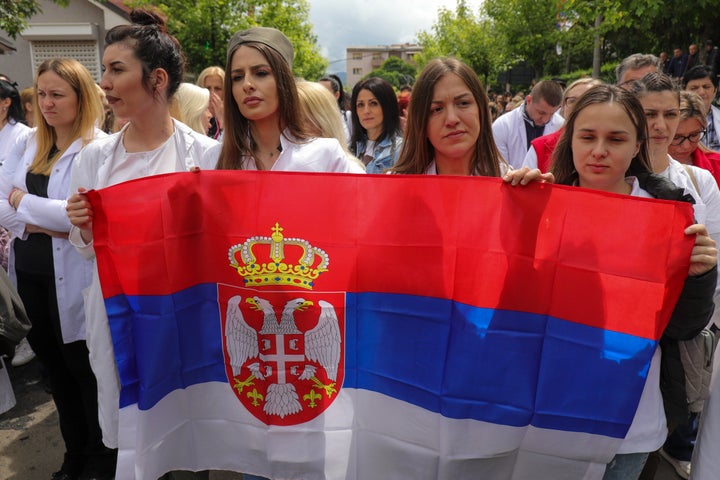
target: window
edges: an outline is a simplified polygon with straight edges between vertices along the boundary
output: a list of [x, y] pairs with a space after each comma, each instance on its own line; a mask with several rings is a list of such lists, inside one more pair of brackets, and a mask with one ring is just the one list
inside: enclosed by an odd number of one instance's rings
[[363, 56], [361, 52], [353, 52], [352, 57], [353, 60], [362, 60]]
[[362, 75], [362, 68], [353, 68], [352, 72], [354, 76], [355, 75]]
[[372, 60], [377, 61], [382, 60], [382, 54], [380, 53], [373, 53]]
[[92, 40], [50, 41], [38, 41], [31, 41], [31, 54], [33, 71], [36, 71], [40, 64], [47, 59], [60, 57], [65, 58], [72, 58], [78, 61], [86, 67], [95, 81], [99, 82], [101, 76], [100, 65], [99, 49], [96, 41]]

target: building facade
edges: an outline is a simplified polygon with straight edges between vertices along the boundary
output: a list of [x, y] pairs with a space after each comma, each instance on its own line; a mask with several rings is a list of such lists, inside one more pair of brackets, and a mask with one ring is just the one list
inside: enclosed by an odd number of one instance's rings
[[10, 45], [0, 55], [0, 73], [7, 75], [18, 84], [19, 90], [33, 85], [34, 71], [45, 59], [57, 57], [73, 58], [79, 61], [88, 69], [95, 80], [99, 82], [101, 74], [101, 62], [105, 33], [114, 26], [129, 23], [129, 8], [125, 6], [123, 0], [73, 0], [64, 8], [51, 1], [40, 0], [41, 12], [29, 19], [29, 26], [13, 40], [4, 31], [0, 30], [0, 38], [8, 39], [5, 43]]
[[396, 44], [384, 46], [363, 46], [349, 47], [346, 49], [347, 61], [347, 75], [346, 84], [351, 88], [361, 79], [373, 70], [380, 67], [384, 61], [391, 57], [397, 57], [409, 63], [414, 63], [413, 56], [423, 50], [420, 45], [404, 43], [406, 44]]

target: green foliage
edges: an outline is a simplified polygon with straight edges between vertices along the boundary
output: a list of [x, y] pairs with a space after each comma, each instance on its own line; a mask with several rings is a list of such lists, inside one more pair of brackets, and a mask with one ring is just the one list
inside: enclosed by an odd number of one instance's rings
[[480, 76], [487, 78], [501, 58], [501, 52], [494, 37], [492, 24], [488, 19], [473, 13], [468, 7], [464, 0], [458, 0], [455, 12], [442, 7], [438, 12], [438, 20], [433, 26], [431, 32], [423, 31], [418, 34], [419, 44], [423, 47], [423, 51], [414, 57], [420, 68], [434, 58], [449, 56], [455, 57], [466, 63]]
[[[2, 0], [0, 3], [0, 28], [9, 34], [13, 39], [28, 26], [28, 20], [34, 15], [42, 11], [40, 6], [37, 0]], [[51, 0], [63, 7], [67, 6], [70, 0]]]
[[[543, 78], [545, 79], [558, 78], [564, 80], [567, 85], [578, 79], [592, 76], [592, 68], [585, 68], [572, 71], [573, 72], [556, 74], [549, 76]], [[601, 80], [607, 83], [615, 83], [616, 80], [615, 69], [619, 62], [610, 62], [602, 65], [600, 79]]]
[[389, 82], [395, 89], [399, 89], [402, 85], [409, 84], [413, 84], [416, 76], [416, 67], [396, 57], [389, 57], [381, 66], [380, 68], [373, 70], [363, 78], [379, 77]]
[[560, 38], [560, 30], [557, 26], [558, 20], [558, 0], [486, 0], [483, 5], [487, 14], [493, 22], [500, 49], [507, 53], [503, 56], [512, 62], [518, 58], [524, 59], [528, 65], [535, 69], [537, 78], [542, 76], [547, 62], [552, 56], [556, 56], [556, 46]]
[[255, 26], [274, 27], [284, 32], [292, 42], [295, 52], [294, 66], [293, 71], [296, 76], [312, 80], [318, 80], [327, 68], [328, 62], [320, 55], [316, 36], [312, 34], [313, 28], [309, 20], [309, 4], [306, 0], [136, 0], [132, 6], [154, 5], [168, 17], [168, 31], [177, 37], [187, 57], [187, 71], [198, 73], [207, 66], [216, 65], [224, 68], [226, 64], [226, 50], [228, 41], [236, 31]]
[[134, 8], [148, 6], [154, 6], [162, 12], [167, 18], [168, 31], [178, 39], [186, 56], [188, 71], [197, 73], [207, 66], [216, 65], [225, 68], [226, 58], [226, 47], [231, 34], [224, 25], [233, 24], [241, 20], [240, 10], [237, 9], [237, 2], [230, 0], [167, 0], [163, 1], [137, 0], [128, 4]]
[[320, 80], [329, 64], [325, 58], [320, 55], [316, 37], [313, 33], [313, 27], [309, 20], [309, 13], [310, 9], [308, 0], [255, 0], [256, 10], [255, 25], [275, 27], [285, 33], [292, 42], [295, 52], [294, 66], [293, 70], [296, 76], [312, 81]]

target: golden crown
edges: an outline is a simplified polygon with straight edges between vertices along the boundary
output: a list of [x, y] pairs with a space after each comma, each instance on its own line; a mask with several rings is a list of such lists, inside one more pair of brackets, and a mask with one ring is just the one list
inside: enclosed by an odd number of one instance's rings
[[[322, 272], [327, 271], [329, 260], [327, 253], [321, 249], [314, 247], [306, 240], [295, 238], [285, 238], [281, 232], [284, 230], [277, 222], [272, 229], [272, 236], [256, 236], [248, 238], [244, 243], [232, 246], [228, 252], [230, 264], [244, 279], [245, 286], [286, 285], [312, 290], [315, 281]], [[269, 245], [269, 261], [265, 263], [259, 263], [253, 250], [258, 245]], [[284, 262], [286, 246], [299, 247], [299, 260], [294, 264]], [[242, 263], [238, 262], [238, 251]]]

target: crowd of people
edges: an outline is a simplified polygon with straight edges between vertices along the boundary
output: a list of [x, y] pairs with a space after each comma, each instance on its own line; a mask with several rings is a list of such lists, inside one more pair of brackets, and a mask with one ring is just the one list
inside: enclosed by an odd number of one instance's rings
[[[615, 86], [584, 77], [565, 87], [555, 80], [538, 81], [527, 95], [490, 97], [471, 67], [453, 57], [430, 60], [413, 84], [397, 93], [385, 79], [369, 78], [356, 83], [349, 95], [337, 75], [329, 75], [314, 83], [293, 77], [294, 46], [281, 31], [260, 26], [237, 32], [228, 43], [226, 67], [213, 66], [201, 71], [196, 84], [185, 83], [182, 47], [166, 30], [164, 19], [152, 10], [136, 9], [131, 14], [132, 24], [113, 27], [106, 35], [99, 88], [79, 61], [61, 58], [46, 60], [37, 70], [33, 86], [19, 91], [9, 78], [0, 80], [0, 225], [5, 229], [9, 273], [33, 325], [26, 339], [44, 368], [57, 410], [65, 450], [64, 461], [51, 480], [107, 480], [115, 477], [118, 436], [119, 379], [93, 248], [93, 210], [86, 191], [157, 174], [207, 169], [478, 176], [500, 177], [511, 186], [540, 181], [638, 197], [680, 200], [693, 204], [696, 222], [684, 231], [695, 240], [687, 280], [652, 362], [635, 418], [618, 452], [605, 469], [604, 480], [652, 479], [659, 456], [664, 456], [685, 479], [692, 474], [699, 480], [720, 478], [720, 464], [715, 453], [720, 445], [720, 382], [696, 386], [680, 353], [697, 337], [714, 334], [720, 326], [720, 310], [713, 312], [718, 286], [716, 245], [720, 240], [720, 112], [713, 104], [717, 94], [717, 48], [707, 41], [705, 63], [700, 63], [697, 46], [674, 62], [646, 54], [634, 54], [618, 64]], [[208, 472], [168, 472], [163, 479], [208, 478]]]

